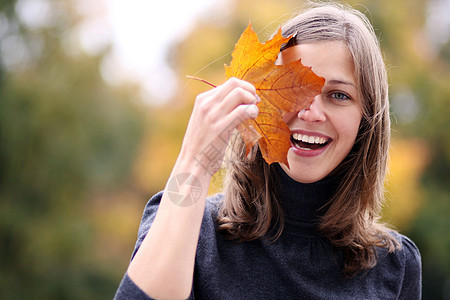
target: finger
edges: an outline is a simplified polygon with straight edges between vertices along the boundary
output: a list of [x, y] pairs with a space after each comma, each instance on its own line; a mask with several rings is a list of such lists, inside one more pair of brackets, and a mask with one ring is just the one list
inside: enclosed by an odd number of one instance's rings
[[228, 79], [225, 83], [217, 87], [216, 95], [219, 99], [223, 99], [233, 90], [237, 88], [241, 88], [249, 92], [254, 95], [255, 98], [257, 96], [256, 92], [256, 88], [250, 83], [246, 81], [238, 79], [233, 77], [233, 78]]
[[216, 107], [217, 110], [226, 114], [230, 113], [240, 105], [256, 104], [260, 101], [259, 97], [248, 91], [239, 87], [232, 90]]
[[238, 125], [244, 121], [249, 119], [253, 119], [257, 117], [259, 113], [259, 109], [256, 105], [252, 104], [244, 105], [244, 104], [237, 107], [223, 119], [224, 124], [225, 122], [225, 127], [233, 129], [237, 127]]
[[[223, 113], [228, 113], [237, 106], [244, 103], [254, 104], [260, 101], [259, 97], [256, 94], [256, 90], [254, 86], [248, 82], [235, 78], [231, 78], [222, 85], [198, 95], [196, 99], [196, 106], [208, 107], [213, 111]], [[226, 104], [225, 106], [221, 106], [222, 102]]]

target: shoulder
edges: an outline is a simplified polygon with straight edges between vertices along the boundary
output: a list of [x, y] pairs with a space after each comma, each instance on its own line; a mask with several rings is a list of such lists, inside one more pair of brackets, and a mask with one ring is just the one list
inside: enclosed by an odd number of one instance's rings
[[[140, 231], [148, 231], [155, 217], [161, 201], [163, 195], [163, 191], [160, 191], [150, 198], [145, 207], [142, 218], [141, 222]], [[208, 197], [206, 200], [204, 216], [203, 220], [214, 218], [216, 217], [221, 204], [223, 199], [223, 194], [218, 194]]]
[[404, 235], [400, 235], [401, 237], [401, 241], [402, 251], [404, 259], [404, 274], [400, 298], [403, 299], [421, 299], [422, 275], [422, 271], [421, 256], [418, 248], [413, 241]]
[[405, 260], [408, 266], [416, 269], [419, 270], [421, 269], [421, 257], [420, 252], [418, 248], [412, 240], [405, 236], [402, 236], [402, 248], [405, 256]]
[[421, 299], [422, 272], [422, 268], [420, 251], [414, 242], [406, 236], [397, 232], [391, 232], [391, 235], [396, 239], [400, 246], [397, 250], [384, 256], [385, 255], [380, 255], [381, 263], [387, 259], [390, 263], [386, 271], [396, 273], [393, 269], [397, 269], [400, 273], [401, 283], [399, 294], [399, 299]]
[[155, 218], [158, 209], [160, 204], [163, 193], [162, 190], [156, 194], [150, 198], [145, 207], [143, 213], [141, 221], [139, 227], [138, 231], [137, 238], [134, 249], [132, 253], [131, 258], [132, 260], [149, 230]]
[[411, 239], [404, 235], [397, 232], [390, 233], [394, 236], [400, 245], [400, 249], [397, 251], [401, 258], [403, 262], [404, 268], [412, 272], [421, 272], [421, 257], [419, 249], [416, 245]]
[[[138, 237], [132, 257], [134, 256], [148, 232], [154, 220], [161, 201], [163, 195], [163, 191], [160, 191], [150, 198], [145, 207], [142, 217], [138, 232]], [[208, 235], [212, 234], [215, 230], [215, 221], [217, 217], [218, 210], [221, 204], [223, 198], [223, 194], [218, 194], [207, 198], [203, 218], [202, 225], [201, 229], [203, 233]]]
[[163, 193], [163, 191], [161, 191], [156, 194], [150, 198], [145, 207], [142, 217], [138, 233], [138, 237], [143, 239], [143, 236], [145, 236], [152, 224], [155, 217], [160, 204]]

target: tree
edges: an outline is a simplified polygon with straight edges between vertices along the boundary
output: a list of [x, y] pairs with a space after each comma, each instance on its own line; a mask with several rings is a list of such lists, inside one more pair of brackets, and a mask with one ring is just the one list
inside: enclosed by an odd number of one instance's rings
[[74, 55], [67, 52], [62, 43], [63, 39], [80, 18], [70, 8], [72, 2], [48, 1], [54, 8], [52, 17], [55, 22], [41, 27], [28, 27], [17, 15], [15, 7], [16, 1], [2, 1], [0, 8], [0, 20], [3, 28], [8, 28], [1, 34], [2, 56], [0, 90], [0, 179], [0, 299], [111, 299], [118, 283], [117, 277], [123, 275], [123, 264], [113, 264], [100, 258], [109, 249], [97, 249], [99, 237], [95, 225], [96, 213], [91, 211], [94, 195], [106, 191], [117, 191], [126, 187], [132, 175], [133, 162], [143, 131], [143, 120], [142, 107], [132, 100], [130, 92], [114, 90], [103, 83], [99, 70], [102, 53], [97, 57], [90, 57], [82, 53]]

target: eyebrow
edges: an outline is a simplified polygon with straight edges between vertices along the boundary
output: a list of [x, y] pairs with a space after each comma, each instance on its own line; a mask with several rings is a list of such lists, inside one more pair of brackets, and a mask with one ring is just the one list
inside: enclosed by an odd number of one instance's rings
[[334, 79], [329, 81], [328, 80], [328, 84], [335, 85], [342, 84], [346, 85], [350, 85], [356, 88], [355, 84], [354, 84], [351, 82], [343, 80]]

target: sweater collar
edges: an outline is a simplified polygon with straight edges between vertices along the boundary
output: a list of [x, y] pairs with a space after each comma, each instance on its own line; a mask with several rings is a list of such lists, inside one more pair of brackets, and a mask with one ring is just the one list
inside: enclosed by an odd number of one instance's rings
[[321, 219], [319, 218], [325, 214], [329, 202], [336, 191], [339, 183], [338, 177], [334, 176], [329, 176], [316, 182], [307, 184], [296, 181], [286, 174], [279, 164], [276, 164], [275, 170], [276, 169], [278, 181], [278, 197], [282, 207], [285, 219], [285, 226], [291, 224], [309, 224], [308, 227], [315, 227]]

